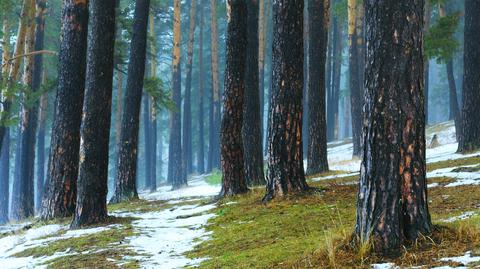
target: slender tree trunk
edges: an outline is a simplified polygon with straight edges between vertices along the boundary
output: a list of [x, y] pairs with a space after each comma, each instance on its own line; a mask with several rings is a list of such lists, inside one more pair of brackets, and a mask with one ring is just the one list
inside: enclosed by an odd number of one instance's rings
[[[325, 86], [327, 98], [327, 104], [326, 102], [327, 110], [327, 141], [332, 141], [335, 139], [333, 138], [335, 131], [335, 123], [333, 119], [334, 115], [332, 114], [333, 108], [333, 86], [332, 82], [333, 70], [334, 40], [334, 25], [329, 24], [327, 30], [328, 31], [326, 59], [326, 69]], [[337, 20], [332, 16], [332, 12], [330, 10], [329, 15], [333, 21]], [[330, 5], [334, 5], [334, 0]]]
[[263, 159], [263, 147], [264, 119], [265, 97], [265, 60], [266, 38], [266, 28], [267, 24], [265, 16], [265, 0], [259, 0], [258, 30], [259, 53], [258, 60], [259, 79], [260, 109], [260, 128], [262, 147], [261, 151], [262, 153], [262, 161]]
[[269, 78], [267, 82], [266, 81], [268, 91], [267, 92], [265, 100], [265, 106], [267, 109], [267, 126], [265, 126], [264, 136], [264, 156], [268, 155], [268, 123], [270, 116], [270, 102], [272, 95], [272, 71], [271, 73], [272, 67], [272, 52], [273, 52], [272, 48], [273, 34], [272, 1], [266, 1], [265, 6], [265, 15], [266, 19], [265, 25], [265, 29], [266, 37], [265, 35], [266, 48], [270, 48], [265, 52], [265, 57], [268, 61], [269, 70], [263, 73], [269, 74]]
[[45, 129], [47, 113], [48, 105], [48, 94], [44, 93], [41, 98], [40, 103], [38, 121], [37, 146], [37, 184], [36, 209], [37, 213], [41, 211], [41, 205], [42, 201], [45, 178], [45, 139], [46, 133]]
[[114, 61], [115, 29], [115, 0], [91, 0], [91, 15], [90, 24], [92, 28], [89, 34], [88, 57], [85, 99], [82, 116], [80, 156], [79, 169], [77, 206], [74, 219], [71, 226], [75, 228], [96, 223], [103, 222], [107, 217], [106, 199], [108, 186], [108, 176], [109, 142], [111, 115], [111, 107]]
[[[425, 100], [425, 113], [426, 125], [428, 125], [429, 121], [429, 84], [430, 86], [429, 79], [429, 69], [430, 65], [429, 64], [429, 60], [427, 56], [424, 56], [424, 87], [425, 94], [424, 92]], [[430, 1], [425, 1], [425, 14], [424, 35], [427, 33], [430, 27], [432, 8]]]
[[151, 147], [152, 143], [151, 138], [150, 113], [150, 102], [148, 94], [144, 92], [143, 95], [143, 106], [142, 104], [143, 110], [144, 141], [145, 155], [145, 189], [149, 188], [151, 183], [152, 177], [151, 173], [152, 171], [152, 155], [151, 151], [152, 151]]
[[210, 142], [211, 166], [213, 168], [220, 168], [220, 145], [219, 141], [221, 113], [220, 108], [220, 86], [219, 79], [218, 46], [218, 28], [216, 14], [217, 0], [210, 0], [211, 16], [211, 55], [212, 75], [212, 79], [213, 113], [213, 121], [210, 138]]
[[458, 103], [457, 93], [457, 89], [455, 80], [454, 75], [453, 60], [447, 61], [446, 68], [449, 87], [450, 112], [453, 118], [455, 125], [457, 141], [459, 141], [460, 137], [462, 136], [461, 131], [462, 133], [462, 126], [461, 128], [462, 123], [461, 114]]
[[148, 19], [150, 4], [150, 0], [138, 0], [136, 2], [133, 26], [133, 33], [131, 45], [126, 88], [126, 92], [122, 122], [122, 126], [118, 162], [118, 170], [115, 185], [115, 192], [110, 202], [117, 203], [138, 198], [136, 182], [137, 168], [138, 137], [139, 133], [140, 110], [145, 71], [146, 52]]
[[193, 66], [193, 56], [194, 40], [196, 24], [196, 11], [197, 5], [196, 0], [191, 0], [190, 15], [189, 32], [187, 54], [187, 69], [185, 91], [184, 99], [183, 126], [183, 148], [182, 146], [183, 154], [183, 160], [184, 164], [183, 175], [185, 182], [187, 179], [187, 175], [193, 172], [193, 168], [192, 145], [192, 126], [191, 103], [192, 74]]
[[480, 2], [473, 0], [465, 0], [465, 25], [464, 70], [463, 101], [462, 116], [463, 120], [462, 127], [463, 129], [459, 144], [458, 152], [467, 152], [479, 149], [480, 145], [480, 74], [479, 70], [480, 64], [480, 32], [477, 30], [480, 29], [480, 23], [479, 19], [480, 11]]
[[308, 91], [309, 75], [308, 68], [309, 70], [309, 40], [308, 5], [309, 1], [306, 1], [304, 7], [303, 28], [304, 26], [303, 35], [303, 43], [304, 45], [303, 50], [304, 54], [303, 69], [303, 107], [302, 130], [303, 152], [303, 158], [308, 160], [309, 133], [309, 105], [310, 103]]
[[309, 120], [308, 124], [309, 130], [308, 159], [307, 174], [312, 175], [328, 171], [327, 148], [326, 101], [325, 80], [326, 52], [327, 47], [329, 12], [330, 4], [330, 0], [309, 0], [308, 4], [309, 32], [309, 56], [310, 62], [308, 70], [309, 74], [308, 89], [309, 111]]
[[[35, 149], [35, 139], [37, 120], [37, 111], [38, 107], [34, 104], [31, 108], [27, 104], [30, 97], [24, 94], [21, 112], [20, 135], [18, 142], [20, 146], [20, 156], [19, 177], [15, 179], [13, 183], [12, 202], [12, 210], [11, 215], [13, 220], [22, 220], [34, 216], [34, 171]], [[35, 1], [31, 1], [31, 5], [26, 23], [27, 27], [25, 43], [25, 54], [33, 52], [35, 48], [35, 18], [36, 8]], [[35, 64], [34, 56], [29, 56], [24, 58], [23, 84], [27, 87], [33, 91], [37, 90], [33, 86], [33, 79]]]
[[280, 0], [273, 3], [273, 21], [274, 25], [273, 38], [273, 56], [272, 67], [273, 71], [272, 86], [272, 95], [270, 107], [269, 129], [268, 174], [267, 192], [264, 201], [268, 201], [276, 196], [282, 196], [294, 192], [304, 191], [308, 189], [304, 173], [302, 155], [302, 92], [303, 70], [303, 18], [304, 0]]
[[8, 212], [9, 206], [9, 184], [10, 162], [10, 158], [9, 154], [10, 148], [10, 130], [9, 127], [6, 131], [4, 138], [3, 146], [1, 150], [0, 159], [0, 225], [8, 222], [9, 218]]
[[[157, 123], [157, 113], [158, 115], [157, 106], [157, 101], [152, 95], [150, 98], [150, 110], [149, 121], [151, 136], [151, 142], [150, 146], [151, 154], [151, 178], [149, 188], [151, 192], [156, 191], [157, 187]], [[151, 40], [151, 51], [152, 55], [150, 72], [153, 79], [157, 78], [157, 67], [158, 63], [157, 58], [157, 39], [155, 31], [155, 17], [152, 11], [149, 18], [150, 19], [149, 28]]]
[[173, 100], [176, 106], [176, 110], [170, 112], [170, 135], [169, 150], [168, 181], [171, 182], [173, 189], [181, 188], [187, 184], [186, 178], [183, 175], [183, 169], [185, 169], [182, 156], [181, 119], [181, 63], [180, 59], [181, 55], [181, 5], [180, 0], [174, 0], [174, 20], [173, 31], [174, 35], [173, 54], [173, 79], [172, 77], [173, 84], [172, 88], [173, 92]]
[[[413, 241], [422, 235], [428, 236], [432, 229], [427, 203], [425, 144], [425, 127], [423, 87], [423, 10], [424, 0], [390, 1], [365, 0], [367, 31], [366, 92], [364, 146], [358, 198], [356, 233], [363, 244], [371, 239], [376, 252], [386, 255], [397, 255], [405, 239]], [[393, 36], [392, 29], [397, 33]]]
[[258, 0], [249, 0], [247, 3], [247, 45], [246, 58], [244, 79], [245, 83], [243, 124], [242, 130], [245, 176], [248, 184], [257, 186], [265, 183], [263, 168], [262, 137], [261, 127], [262, 128], [260, 113], [260, 100], [258, 58], [259, 60], [259, 35], [258, 31], [259, 21], [259, 7]]
[[205, 173], [205, 162], [204, 164], [205, 156], [205, 151], [204, 120], [204, 115], [205, 117], [204, 108], [204, 78], [205, 74], [203, 68], [204, 70], [203, 57], [203, 43], [204, 21], [204, 8], [202, 5], [202, 0], [200, 0], [199, 7], [200, 16], [199, 51], [199, 75], [198, 79], [199, 83], [199, 110], [198, 114], [199, 132], [199, 140], [197, 158], [197, 171], [200, 175]]
[[[248, 14], [246, 1], [242, 0], [227, 0], [227, 7], [228, 17], [226, 65], [224, 111], [222, 120], [221, 137], [222, 185], [221, 196], [229, 196], [244, 193], [248, 191], [244, 168], [244, 162], [242, 136], [242, 126], [244, 115], [244, 99], [246, 88], [245, 73], [248, 68], [245, 63], [248, 62], [247, 53], [247, 46], [249, 39], [247, 35], [247, 20]], [[258, 65], [256, 61], [254, 70], [256, 72]], [[249, 7], [254, 3], [249, 2]], [[254, 31], [256, 36], [258, 32]], [[255, 42], [255, 46], [259, 43]]]
[[[117, 75], [116, 74], [117, 82], [117, 90], [116, 94], [117, 96], [116, 101], [117, 101], [116, 105], [115, 120], [115, 155], [117, 159], [118, 157], [120, 144], [122, 120], [123, 104], [123, 85], [124, 75], [121, 65], [122, 60], [120, 55], [124, 52], [120, 48], [120, 52], [117, 52], [118, 54], [115, 60], [115, 67]], [[116, 0], [116, 12], [117, 20], [121, 15], [120, 0]], [[116, 40], [119, 41], [121, 40], [121, 29], [120, 24], [117, 24], [116, 29]], [[118, 173], [118, 162], [114, 162], [114, 174]]]
[[62, 41], [60, 46], [59, 61], [58, 89], [55, 104], [55, 112], [52, 130], [50, 151], [45, 192], [42, 204], [42, 219], [48, 219], [71, 216], [74, 212], [76, 199], [79, 155], [81, 115], [84, 97], [88, 17], [88, 1], [64, 0], [62, 15]]
[[343, 41], [342, 37], [343, 35], [342, 28], [342, 23], [337, 17], [334, 21], [334, 36], [333, 34], [334, 42], [333, 63], [332, 86], [333, 95], [332, 102], [332, 112], [333, 118], [334, 130], [336, 130], [333, 135], [334, 139], [338, 139], [340, 137], [339, 130], [340, 129], [339, 122], [339, 105], [341, 86], [341, 78], [343, 58], [342, 56], [343, 48]]

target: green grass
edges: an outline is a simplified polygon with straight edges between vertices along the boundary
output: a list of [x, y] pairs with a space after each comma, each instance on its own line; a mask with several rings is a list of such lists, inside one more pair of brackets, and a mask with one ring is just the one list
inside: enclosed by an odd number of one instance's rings
[[430, 172], [439, 169], [451, 167], [456, 167], [472, 165], [480, 164], [480, 156], [474, 156], [476, 157], [471, 157], [452, 160], [438, 161], [440, 162], [431, 163], [427, 164], [427, 171]]
[[211, 185], [218, 185], [222, 183], [222, 176], [221, 171], [217, 170], [213, 170], [211, 174], [206, 178], [206, 182]]

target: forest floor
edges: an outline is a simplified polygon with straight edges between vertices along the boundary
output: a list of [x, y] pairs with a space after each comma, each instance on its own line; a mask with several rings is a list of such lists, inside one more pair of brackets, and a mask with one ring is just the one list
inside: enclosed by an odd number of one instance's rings
[[363, 246], [355, 250], [349, 244], [355, 221], [355, 204], [360, 160], [352, 158], [352, 146], [350, 141], [339, 141], [329, 144], [329, 160], [331, 172], [309, 178], [309, 185], [317, 189], [309, 193], [275, 200], [266, 205], [260, 203], [265, 188], [253, 188], [249, 194], [213, 202], [213, 198], [220, 190], [218, 172], [207, 176], [197, 176], [190, 179], [188, 188], [172, 192], [168, 186], [161, 186], [156, 193], [141, 193], [142, 199], [134, 202], [108, 206], [111, 217], [109, 223], [102, 226], [78, 230], [68, 230], [69, 219], [46, 223], [34, 219], [27, 222], [0, 227], [0, 268], [180, 268], [184, 267], [219, 268], [343, 268], [347, 267], [378, 268], [412, 267], [427, 268], [453, 268], [461, 266], [473, 267], [480, 265], [480, 153], [462, 155], [454, 153], [457, 149], [453, 124], [449, 122], [430, 127], [427, 131], [427, 143], [431, 141], [433, 135], [437, 133], [439, 146], [427, 151], [430, 213], [435, 227], [434, 233], [402, 251], [399, 256], [386, 260], [370, 255], [368, 246]]

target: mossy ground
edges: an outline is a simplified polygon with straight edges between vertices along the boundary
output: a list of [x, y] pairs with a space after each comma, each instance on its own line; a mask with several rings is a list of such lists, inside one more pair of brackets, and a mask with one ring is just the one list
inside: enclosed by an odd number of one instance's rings
[[222, 176], [221, 171], [217, 170], [213, 170], [211, 174], [206, 177], [206, 182], [211, 185], [217, 185], [221, 184], [222, 178]]
[[[386, 260], [369, 253], [368, 248], [354, 249], [350, 245], [355, 219], [355, 206], [358, 175], [338, 178], [309, 183], [312, 187], [316, 187], [318, 191], [277, 199], [265, 205], [260, 202], [265, 190], [256, 187], [248, 194], [220, 201], [218, 208], [212, 210], [218, 215], [210, 221], [206, 228], [213, 233], [211, 238], [197, 246], [194, 250], [188, 253], [189, 258], [204, 257], [210, 258], [201, 264], [200, 268], [346, 268], [350, 267], [369, 268], [371, 263], [382, 262], [393, 262], [401, 266], [415, 266], [459, 265], [452, 263], [441, 263], [438, 258], [464, 255], [469, 249], [480, 255], [480, 216], [475, 216], [469, 219], [448, 223], [441, 221], [451, 217], [458, 216], [467, 211], [480, 212], [480, 186], [462, 186], [451, 188], [436, 187], [429, 190], [429, 206], [435, 228], [433, 234], [404, 249], [398, 258]], [[470, 165], [480, 163], [479, 157], [440, 162], [429, 165], [429, 170]], [[438, 183], [442, 186], [454, 181], [450, 178], [429, 178], [429, 183]], [[343, 174], [340, 170], [313, 177]]]

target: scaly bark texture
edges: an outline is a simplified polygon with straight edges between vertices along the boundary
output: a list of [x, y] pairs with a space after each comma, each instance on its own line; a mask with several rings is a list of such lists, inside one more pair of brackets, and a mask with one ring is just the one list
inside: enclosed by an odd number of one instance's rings
[[366, 18], [367, 57], [366, 74], [366, 99], [364, 120], [365, 124], [363, 140], [364, 144], [357, 207], [356, 234], [362, 243], [372, 242], [376, 252], [385, 255], [398, 255], [401, 246], [405, 240], [413, 241], [422, 235], [428, 236], [432, 230], [432, 226], [427, 201], [425, 146], [425, 129], [423, 83], [423, 32], [424, 0], [390, 1], [365, 0]]
[[204, 97], [205, 93], [204, 80], [205, 71], [204, 73], [203, 54], [203, 36], [205, 20], [204, 15], [204, 8], [202, 5], [202, 0], [200, 0], [199, 3], [200, 20], [199, 33], [199, 52], [198, 50], [199, 58], [199, 64], [198, 81], [199, 85], [198, 124], [199, 128], [198, 133], [198, 140], [197, 165], [197, 173], [201, 174], [205, 173], [205, 146], [204, 119], [205, 115], [204, 110]]
[[191, 0], [191, 3], [189, 19], [189, 30], [187, 52], [187, 69], [185, 91], [184, 96], [183, 119], [183, 144], [182, 151], [184, 165], [183, 176], [186, 182], [187, 175], [193, 172], [192, 140], [192, 128], [191, 95], [192, 81], [193, 59], [193, 52], [194, 40], [196, 24], [196, 11], [197, 5], [196, 0]]
[[145, 70], [147, 35], [148, 18], [149, 14], [150, 0], [140, 0], [136, 2], [133, 26], [133, 33], [130, 52], [124, 108], [122, 119], [122, 127], [119, 147], [118, 168], [115, 186], [115, 192], [110, 202], [117, 203], [132, 199], [137, 199], [138, 197], [136, 182], [137, 170], [138, 138], [139, 133], [140, 111]]
[[173, 70], [172, 79], [173, 83], [172, 88], [173, 93], [172, 98], [176, 106], [176, 109], [170, 112], [170, 134], [169, 147], [168, 180], [172, 185], [172, 189], [177, 189], [187, 185], [187, 180], [183, 173], [183, 169], [185, 169], [182, 157], [181, 118], [181, 48], [181, 5], [180, 0], [174, 0], [174, 20], [173, 31], [174, 35], [173, 54], [173, 64], [172, 62]]
[[308, 89], [309, 111], [308, 123], [309, 137], [307, 174], [311, 175], [321, 173], [329, 170], [327, 156], [327, 139], [326, 108], [325, 101], [326, 97], [325, 82], [326, 51], [327, 47], [330, 0], [309, 0], [308, 7], [309, 35], [309, 45], [308, 47], [310, 63], [308, 69], [309, 74]]
[[[20, 148], [19, 153], [19, 176], [14, 178], [12, 192], [12, 197], [11, 218], [14, 220], [20, 220], [34, 216], [34, 171], [35, 149], [35, 137], [37, 120], [36, 119], [36, 106], [31, 107], [27, 106], [27, 100], [28, 96], [24, 93], [21, 111], [20, 135], [17, 144]], [[36, 9], [35, 2], [31, 1], [28, 16], [26, 23], [27, 28], [25, 42], [25, 54], [33, 53], [35, 46], [35, 13]], [[28, 56], [24, 58], [23, 84], [33, 91], [34, 56]]]
[[244, 168], [244, 162], [242, 136], [242, 125], [244, 116], [243, 109], [244, 111], [245, 79], [247, 48], [247, 3], [243, 0], [227, 0], [227, 14], [228, 18], [227, 39], [226, 66], [225, 80], [224, 113], [222, 118], [221, 135], [221, 148], [222, 180], [222, 185], [221, 196], [229, 196], [244, 193], [248, 191]]
[[212, 77], [212, 96], [213, 108], [209, 142], [209, 155], [207, 171], [209, 172], [213, 169], [220, 168], [220, 140], [219, 142], [221, 116], [220, 105], [220, 88], [219, 77], [218, 32], [217, 18], [216, 16], [217, 0], [210, 0], [211, 20], [211, 55]]
[[258, 34], [259, 18], [259, 5], [258, 0], [247, 0], [247, 43], [246, 62], [244, 79], [245, 83], [244, 110], [242, 134], [243, 141], [245, 174], [248, 184], [257, 186], [265, 183], [265, 179], [263, 170], [262, 133], [262, 123], [260, 111], [259, 68], [259, 38]]
[[264, 201], [270, 200], [276, 196], [283, 196], [290, 193], [308, 190], [303, 168], [302, 133], [302, 109], [303, 53], [303, 18], [304, 0], [278, 0], [273, 3], [273, 56], [272, 67], [273, 71], [272, 86], [272, 94], [270, 108], [268, 130], [268, 170], [267, 191]]
[[459, 152], [466, 152], [480, 149], [480, 72], [478, 71], [480, 66], [480, 32], [477, 30], [480, 29], [480, 21], [478, 18], [480, 14], [480, 2], [473, 0], [465, 0], [465, 30], [464, 65], [463, 108], [462, 107], [463, 129], [462, 136], [459, 143]]
[[41, 215], [42, 219], [48, 219], [71, 216], [74, 212], [76, 199], [79, 155], [80, 131], [82, 109], [84, 96], [88, 23], [88, 1], [65, 0], [63, 4], [62, 19], [62, 41], [60, 46], [59, 63], [58, 88], [55, 103], [55, 111], [51, 137], [51, 142], [47, 175]]
[[101, 222], [107, 219], [107, 208], [106, 204], [108, 173], [109, 143], [111, 116], [111, 108], [114, 56], [115, 34], [115, 0], [91, 0], [91, 13], [88, 49], [85, 99], [82, 116], [80, 153], [77, 206], [74, 219], [71, 226], [75, 228]]

